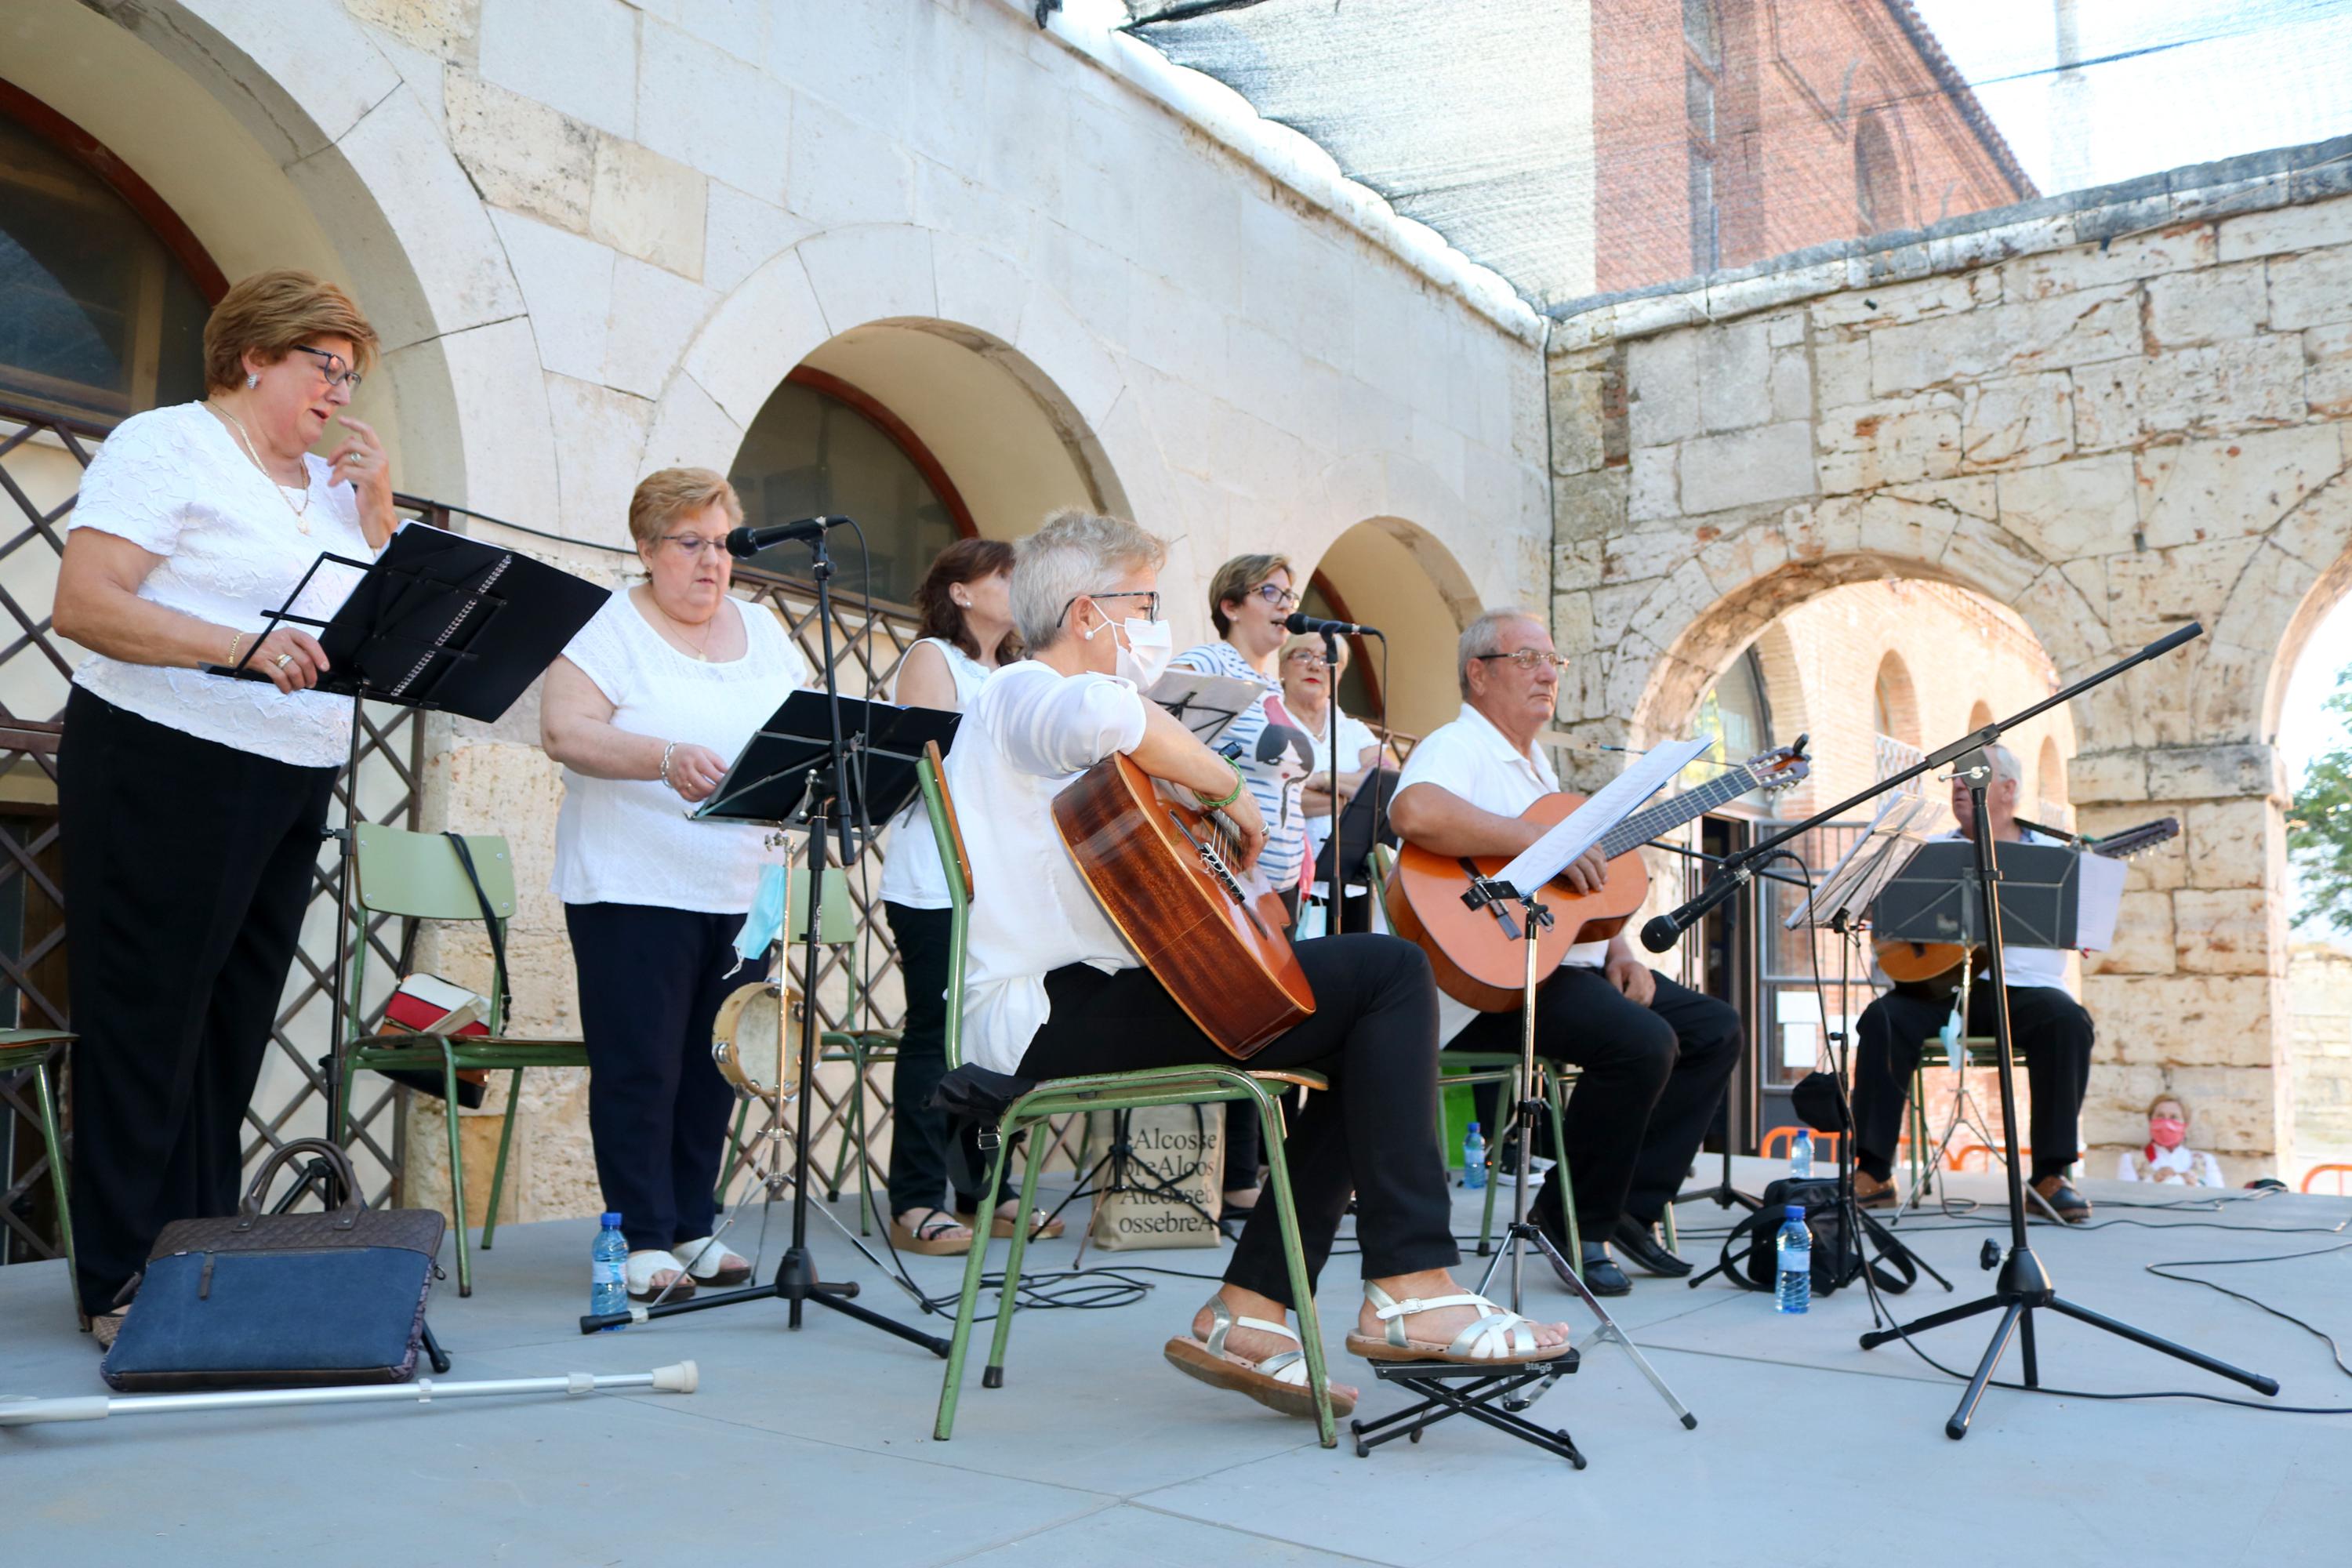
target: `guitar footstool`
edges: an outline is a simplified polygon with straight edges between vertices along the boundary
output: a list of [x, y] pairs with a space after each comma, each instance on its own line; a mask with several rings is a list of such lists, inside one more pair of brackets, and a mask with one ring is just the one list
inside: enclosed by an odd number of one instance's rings
[[1423, 1396], [1420, 1403], [1370, 1422], [1350, 1421], [1357, 1456], [1368, 1458], [1372, 1448], [1402, 1436], [1417, 1443], [1426, 1428], [1456, 1415], [1465, 1415], [1568, 1460], [1577, 1471], [1585, 1468], [1588, 1461], [1564, 1429], [1545, 1429], [1516, 1413], [1530, 1407], [1559, 1378], [1578, 1371], [1580, 1353], [1573, 1349], [1555, 1360], [1491, 1371], [1471, 1364], [1445, 1362], [1370, 1363], [1378, 1379], [1403, 1386]]

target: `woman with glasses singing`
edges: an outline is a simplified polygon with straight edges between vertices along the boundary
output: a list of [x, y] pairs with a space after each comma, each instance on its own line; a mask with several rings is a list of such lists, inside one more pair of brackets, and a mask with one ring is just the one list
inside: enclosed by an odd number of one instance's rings
[[[1227, 560], [1210, 580], [1211, 616], [1221, 638], [1188, 648], [1175, 657], [1170, 668], [1245, 679], [1264, 689], [1265, 694], [1215, 738], [1213, 744], [1234, 761], [1267, 828], [1267, 843], [1257, 862], [1260, 873], [1296, 915], [1306, 854], [1306, 824], [1298, 795], [1314, 756], [1311, 741], [1284, 708], [1277, 655], [1287, 632], [1284, 622], [1298, 605], [1290, 562], [1282, 554], [1248, 554]], [[1228, 1212], [1247, 1213], [1258, 1198], [1261, 1153], [1256, 1125], [1251, 1117], [1228, 1117], [1223, 1204]]]
[[747, 1260], [711, 1240], [724, 1135], [733, 1100], [710, 1056], [714, 1018], [730, 990], [765, 973], [736, 973], [735, 939], [752, 903], [766, 850], [761, 827], [688, 820], [688, 809], [709, 797], [756, 730], [793, 689], [810, 683], [810, 669], [775, 614], [734, 599], [725, 535], [743, 520], [740, 501], [725, 477], [709, 468], [674, 468], [646, 477], [632, 497], [628, 522], [646, 581], [616, 591], [547, 672], [541, 701], [541, 745], [564, 770], [552, 889], [563, 902], [577, 971], [582, 1032], [590, 1059], [589, 1118], [604, 1207], [621, 1214], [631, 1298], [684, 1300], [698, 1283], [738, 1285], [750, 1277]]
[[[66, 704], [58, 776], [73, 1021], [74, 1211], [80, 1300], [101, 1346], [110, 1345], [123, 1316], [119, 1305], [164, 1224], [234, 1212], [241, 1187], [242, 1120], [263, 1062], [310, 893], [334, 776], [350, 752], [352, 701], [314, 690], [328, 661], [310, 634], [268, 621], [325, 552], [363, 562], [382, 549], [395, 525], [386, 453], [368, 425], [342, 414], [377, 348], [376, 331], [343, 290], [301, 272], [279, 269], [246, 278], [222, 297], [204, 329], [205, 400], [133, 415], [108, 437], [81, 482], [54, 595], [54, 627], [94, 655], [76, 671]], [[356, 574], [322, 568], [294, 609], [315, 618], [331, 616]], [[206, 670], [243, 662], [262, 679], [234, 679]], [[341, 434], [329, 457], [311, 453], [337, 426]]]

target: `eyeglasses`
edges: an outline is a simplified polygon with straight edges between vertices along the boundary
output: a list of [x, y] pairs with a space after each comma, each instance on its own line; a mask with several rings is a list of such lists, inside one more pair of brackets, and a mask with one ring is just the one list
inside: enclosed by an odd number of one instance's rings
[[1570, 661], [1556, 653], [1532, 647], [1526, 647], [1508, 653], [1494, 653], [1473, 656], [1478, 661], [1507, 660], [1525, 672], [1548, 665], [1557, 671], [1565, 669]]
[[1157, 622], [1160, 618], [1161, 597], [1159, 592], [1139, 590], [1089, 593], [1074, 596], [1065, 604], [1061, 616], [1066, 618], [1080, 596], [1099, 600], [1126, 598], [1141, 598], [1147, 601], [1142, 618], [1148, 621]]
[[344, 387], [355, 394], [362, 381], [363, 376], [339, 355], [304, 345], [294, 345], [294, 351], [312, 355], [320, 360], [321, 373], [329, 387]]
[[1287, 611], [1297, 607], [1300, 600], [1296, 593], [1268, 581], [1260, 584], [1251, 592], [1277, 610]]
[[1310, 649], [1298, 649], [1287, 657], [1308, 671], [1317, 672], [1327, 670], [1331, 667], [1330, 662], [1322, 655]]
[[725, 541], [723, 536], [708, 538], [692, 534], [660, 535], [659, 542], [668, 545], [678, 553], [696, 560], [706, 551], [720, 552], [724, 550]]

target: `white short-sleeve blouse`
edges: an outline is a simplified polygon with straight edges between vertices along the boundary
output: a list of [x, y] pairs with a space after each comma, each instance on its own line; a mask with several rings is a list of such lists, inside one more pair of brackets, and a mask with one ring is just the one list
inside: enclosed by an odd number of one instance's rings
[[[762, 845], [767, 830], [756, 826], [689, 820], [690, 805], [661, 781], [596, 779], [565, 768], [551, 889], [566, 904], [625, 903], [713, 913], [748, 912], [762, 865], [782, 854]], [[730, 597], [718, 612], [739, 614], [746, 634], [746, 652], [734, 661], [701, 662], [675, 647], [648, 623], [626, 589], [616, 590], [563, 653], [614, 706], [610, 722], [624, 731], [709, 748], [731, 762], [790, 693], [808, 681], [808, 665], [774, 614]]]
[[[945, 872], [920, 795], [891, 820], [880, 893], [884, 900], [911, 909], [940, 910], [950, 907]], [[957, 711], [966, 712], [992, 671], [946, 639], [924, 638], [910, 647], [933, 646], [944, 656], [954, 684]]]
[[[124, 421], [104, 442], [84, 478], [67, 527], [111, 533], [163, 558], [138, 588], [138, 597], [225, 627], [261, 634], [270, 628], [262, 612], [278, 608], [322, 552], [364, 562], [375, 556], [360, 526], [355, 493], [350, 482], [331, 483], [328, 462], [306, 453], [309, 495], [277, 484], [255, 465], [220, 418], [198, 402], [152, 409]], [[78, 668], [73, 681], [116, 706], [194, 736], [295, 765], [334, 766], [348, 759], [352, 700], [315, 691], [280, 692], [272, 684], [93, 655]], [[357, 580], [358, 572], [329, 563], [314, 577], [294, 611], [319, 619], [330, 617]]]

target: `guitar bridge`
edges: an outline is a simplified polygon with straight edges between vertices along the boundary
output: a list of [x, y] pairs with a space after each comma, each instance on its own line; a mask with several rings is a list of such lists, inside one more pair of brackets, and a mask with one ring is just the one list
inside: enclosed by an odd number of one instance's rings
[[1214, 846], [1193, 835], [1180, 816], [1171, 810], [1167, 814], [1177, 830], [1194, 848], [1205, 870], [1232, 900], [1246, 909], [1247, 900], [1236, 879]]

